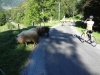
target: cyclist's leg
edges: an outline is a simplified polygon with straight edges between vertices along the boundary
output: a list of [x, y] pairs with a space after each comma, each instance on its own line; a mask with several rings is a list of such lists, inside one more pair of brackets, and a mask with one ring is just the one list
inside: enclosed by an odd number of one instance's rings
[[62, 21], [62, 27], [64, 25], [64, 21]]
[[90, 30], [87, 31], [88, 39], [89, 40], [91, 40], [91, 35]]
[[89, 30], [89, 34], [90, 36], [89, 37], [91, 41], [93, 40], [92, 35], [93, 31], [91, 30]]

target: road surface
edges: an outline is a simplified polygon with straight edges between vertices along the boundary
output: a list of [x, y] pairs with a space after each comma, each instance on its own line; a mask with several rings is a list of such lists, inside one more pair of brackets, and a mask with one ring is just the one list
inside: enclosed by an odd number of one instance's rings
[[100, 49], [91, 45], [87, 43], [81, 43], [81, 40], [80, 42], [79, 37], [74, 37], [73, 34], [77, 34], [79, 36], [81, 35], [75, 32], [78, 32], [76, 31], [71, 27], [69, 22], [65, 23], [64, 22], [64, 26], [60, 25], [57, 26], [53, 28], [51, 28], [50, 33], [50, 37], [48, 38], [42, 38], [42, 39], [35, 49], [35, 51], [31, 53], [31, 54], [27, 63], [23, 68], [21, 72], [22, 75], [100, 75], [100, 58], [99, 60], [100, 54]]

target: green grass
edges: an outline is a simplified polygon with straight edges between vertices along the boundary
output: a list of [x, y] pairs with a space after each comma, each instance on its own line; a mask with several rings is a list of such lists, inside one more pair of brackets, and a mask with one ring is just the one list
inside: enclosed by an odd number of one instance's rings
[[[33, 44], [28, 44], [27, 48], [24, 44], [16, 44], [14, 40], [14, 37], [18, 34], [18, 30], [17, 29], [15, 30], [12, 29], [8, 30], [9, 29], [8, 26], [10, 24], [2, 26], [1, 25], [0, 30], [3, 29], [5, 30], [3, 31], [1, 31], [0, 34], [0, 69], [2, 69], [4, 71], [5, 75], [20, 75], [20, 71], [22, 66], [24, 66], [24, 65], [27, 61], [28, 57], [30, 53], [31, 51], [32, 53], [33, 48]], [[45, 24], [45, 25], [50, 27], [55, 25], [59, 23], [60, 22], [54, 22], [48, 23], [50, 22], [46, 23]], [[30, 26], [30, 27], [21, 29], [20, 31], [25, 30], [31, 27], [33, 26]], [[1, 73], [0, 71], [0, 75], [4, 75]]]
[[98, 32], [94, 32], [93, 35], [95, 36], [98, 43], [99, 45], [100, 43], [100, 33]]
[[49, 22], [45, 24], [50, 27], [51, 27], [55, 25], [60, 24], [60, 22], [58, 21], [54, 21], [56, 22]]
[[[31, 51], [31, 49], [33, 48], [29, 47], [30, 46], [32, 45], [28, 45], [28, 48], [24, 46], [26, 45], [22, 44], [16, 44], [14, 41], [14, 37], [17, 33], [18, 35], [18, 31], [12, 30], [8, 30], [10, 31], [1, 32], [0, 35], [0, 69], [2, 69], [5, 73], [7, 75], [12, 75], [12, 74], [16, 75], [20, 75], [19, 72], [22, 65], [24, 65], [24, 64], [26, 61], [28, 56]], [[0, 75], [2, 75], [1, 73]]]
[[0, 32], [6, 31], [9, 30], [15, 29], [17, 28], [8, 22], [3, 26], [0, 26]]

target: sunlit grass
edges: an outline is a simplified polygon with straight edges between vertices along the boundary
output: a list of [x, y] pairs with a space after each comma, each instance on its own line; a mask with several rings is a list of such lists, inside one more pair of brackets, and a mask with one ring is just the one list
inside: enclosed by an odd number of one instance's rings
[[0, 27], [0, 32], [7, 31], [7, 30], [11, 30], [14, 29], [12, 30], [16, 29], [16, 27], [10, 23], [8, 21], [5, 25], [1, 26]]
[[[30, 43], [27, 47], [23, 44], [16, 44], [14, 40], [14, 35], [15, 37], [18, 33], [18, 31], [14, 30], [7, 30], [9, 31], [0, 32], [0, 69], [2, 69], [4, 71], [5, 75], [12, 75], [12, 74], [16, 75], [20, 75], [19, 72], [22, 65], [24, 65], [24, 64], [27, 60], [28, 56], [32, 50], [32, 46]], [[1, 71], [0, 74], [1, 75], [2, 75]]]
[[41, 25], [39, 24], [34, 26], [46, 26], [51, 27], [56, 25], [62, 22], [58, 21], [53, 21], [51, 22], [47, 22], [43, 23], [42, 21]]
[[94, 32], [93, 34], [96, 38], [97, 41], [100, 45], [100, 33], [98, 32]]

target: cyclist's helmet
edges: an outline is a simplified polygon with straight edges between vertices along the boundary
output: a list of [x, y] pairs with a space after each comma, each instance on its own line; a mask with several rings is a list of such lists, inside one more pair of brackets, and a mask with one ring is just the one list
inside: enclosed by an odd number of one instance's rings
[[92, 19], [93, 19], [93, 18], [92, 14], [91, 16], [88, 17]]

